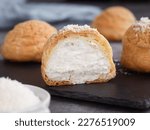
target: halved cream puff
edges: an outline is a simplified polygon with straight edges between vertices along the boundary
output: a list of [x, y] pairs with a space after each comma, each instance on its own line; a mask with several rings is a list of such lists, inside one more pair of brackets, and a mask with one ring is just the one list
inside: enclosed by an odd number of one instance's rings
[[106, 39], [95, 29], [91, 28], [87, 25], [83, 26], [73, 25], [68, 25], [62, 29], [55, 35], [51, 37], [44, 49], [42, 59], [42, 64], [41, 69], [43, 78], [46, 83], [50, 86], [68, 85], [73, 84], [95, 83], [98, 82], [105, 82], [115, 77], [116, 73], [115, 65], [114, 64], [112, 58], [112, 51], [111, 47]]

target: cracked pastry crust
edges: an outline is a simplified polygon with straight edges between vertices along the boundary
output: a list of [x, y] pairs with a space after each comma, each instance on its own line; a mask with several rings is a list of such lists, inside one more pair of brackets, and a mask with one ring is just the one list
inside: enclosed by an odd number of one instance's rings
[[1, 50], [1, 52], [4, 58], [8, 60], [21, 62], [32, 61], [36, 61], [41, 62], [41, 60], [43, 49], [44, 46], [50, 36], [57, 32], [56, 28], [43, 21], [35, 20], [30, 20], [18, 24], [10, 31], [9, 31], [4, 40]]
[[[112, 59], [112, 50], [107, 40], [95, 29], [93, 29], [88, 26], [68, 25], [61, 30], [55, 35], [52, 36], [49, 40], [45, 47], [43, 52], [41, 70], [42, 76], [47, 85], [52, 86], [70, 85], [73, 84], [81, 84], [79, 83], [73, 83], [70, 79], [68, 80], [55, 80], [48, 77], [47, 73], [46, 73], [49, 59], [51, 58], [54, 52], [57, 48], [59, 41], [62, 41], [68, 38], [72, 38], [75, 36], [79, 36], [86, 38], [91, 38], [96, 41], [97, 45], [101, 47], [104, 53], [108, 60], [110, 65], [109, 72], [109, 73], [104, 76], [100, 77], [97, 78], [97, 79], [89, 81], [84, 82], [87, 83], [95, 83], [106, 82], [115, 77], [116, 73], [116, 69]], [[72, 59], [73, 61], [73, 56]], [[71, 51], [70, 53], [72, 53]], [[56, 65], [57, 67], [57, 64]]]
[[124, 67], [129, 69], [132, 70], [142, 72], [150, 72], [150, 20], [147, 18], [142, 18], [140, 19], [142, 20], [138, 21], [129, 28], [125, 34], [123, 40], [123, 49], [121, 58], [121, 62]]
[[92, 26], [98, 29], [98, 31], [108, 39], [108, 40], [113, 41], [120, 41], [122, 38], [124, 34], [130, 25], [134, 23], [135, 21], [135, 17], [131, 11], [130, 11], [126, 8], [119, 6], [113, 6], [115, 7], [110, 7], [104, 10], [101, 14], [96, 17], [92, 23]]

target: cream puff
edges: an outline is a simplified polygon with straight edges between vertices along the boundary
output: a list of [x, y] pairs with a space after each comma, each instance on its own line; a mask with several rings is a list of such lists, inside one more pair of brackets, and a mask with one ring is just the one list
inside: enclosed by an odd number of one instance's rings
[[47, 85], [52, 86], [68, 85], [75, 84], [94, 83], [98, 82], [96, 83], [106, 82], [115, 77], [116, 73], [115, 65], [114, 64], [112, 58], [112, 49], [110, 45], [106, 39], [95, 29], [92, 28], [87, 25], [82, 26], [74, 25], [70, 25], [66, 26], [62, 29], [55, 35], [54, 34], [46, 45], [43, 52], [41, 69], [42, 73], [42, 76]]
[[141, 72], [150, 72], [150, 19], [146, 18], [141, 18], [141, 20], [135, 23], [128, 29], [123, 38], [123, 49], [121, 58], [121, 62], [124, 67], [129, 69]]
[[135, 17], [132, 12], [127, 9], [127, 8], [119, 6], [113, 6], [115, 7], [110, 7], [106, 9], [100, 14], [96, 17], [92, 23], [92, 26], [98, 29], [98, 31], [108, 39], [108, 40], [113, 41], [120, 41], [122, 38], [124, 34], [130, 25], [134, 23], [135, 21]]
[[43, 49], [43, 48], [47, 41], [49, 37], [50, 37], [55, 33], [57, 32], [56, 28], [43, 21], [35, 20], [30, 20], [18, 24], [10, 31], [9, 31], [4, 40], [1, 50], [2, 54], [4, 58], [5, 59], [13, 61], [17, 61], [21, 62], [28, 61], [36, 61], [40, 62], [41, 60]]

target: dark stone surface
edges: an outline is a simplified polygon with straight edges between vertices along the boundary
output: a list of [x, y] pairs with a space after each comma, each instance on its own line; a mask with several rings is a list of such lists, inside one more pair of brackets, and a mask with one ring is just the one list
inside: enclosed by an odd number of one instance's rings
[[97, 84], [87, 84], [70, 86], [58, 87], [50, 87], [46, 86], [42, 79], [40, 69], [40, 64], [38, 63], [19, 63], [11, 62], [3, 60], [0, 60], [0, 77], [3, 76], [7, 77], [7, 76], [22, 82], [26, 84], [30, 84], [34, 85], [39, 86], [47, 90], [53, 95], [59, 96], [62, 97], [68, 97], [70, 98], [96, 102], [115, 105], [128, 107], [142, 109], [146, 109], [150, 107], [150, 74], [144, 74], [133, 72], [129, 72], [125, 70], [122, 69], [119, 63], [120, 62], [116, 62], [117, 70], [117, 77], [107, 83]]

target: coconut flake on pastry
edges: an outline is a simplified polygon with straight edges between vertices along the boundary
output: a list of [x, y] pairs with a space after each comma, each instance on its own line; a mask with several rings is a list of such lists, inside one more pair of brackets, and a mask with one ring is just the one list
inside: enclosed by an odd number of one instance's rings
[[150, 72], [150, 19], [142, 17], [143, 18], [139, 19], [141, 20], [136, 22], [131, 26], [130, 27], [125, 34], [123, 38], [123, 49], [121, 58], [121, 62], [124, 67], [133, 70], [143, 72]]
[[59, 31], [56, 35], [52, 36], [48, 43], [45, 47], [42, 58], [42, 64], [41, 68], [43, 78], [46, 83], [51, 86], [67, 85], [74, 84], [92, 83], [97, 82], [105, 82], [115, 77], [116, 73], [115, 68], [115, 66], [112, 59], [112, 50], [107, 40], [95, 29], [91, 28], [87, 25], [83, 26], [73, 25], [68, 25]]
[[57, 32], [56, 28], [43, 21], [37, 20], [30, 20], [18, 24], [10, 31], [9, 31], [4, 40], [4, 42], [1, 49], [3, 57], [6, 59], [14, 61], [21, 61], [19, 62], [26, 61], [36, 61], [40, 62], [41, 60], [43, 49], [49, 37], [53, 35], [53, 34]]

